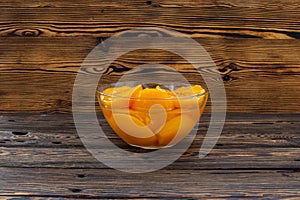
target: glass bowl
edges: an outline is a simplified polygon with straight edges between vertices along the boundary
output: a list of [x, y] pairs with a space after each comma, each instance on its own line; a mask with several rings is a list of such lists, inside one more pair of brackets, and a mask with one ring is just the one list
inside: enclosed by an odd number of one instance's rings
[[118, 136], [124, 141], [130, 145], [147, 149], [156, 149], [163, 148], [175, 145], [183, 139], [196, 126], [205, 107], [208, 97], [208, 92], [199, 85], [194, 85], [175, 83], [160, 84], [150, 83], [141, 84], [133, 82], [120, 82], [97, 87], [97, 98], [103, 114], [111, 127]]

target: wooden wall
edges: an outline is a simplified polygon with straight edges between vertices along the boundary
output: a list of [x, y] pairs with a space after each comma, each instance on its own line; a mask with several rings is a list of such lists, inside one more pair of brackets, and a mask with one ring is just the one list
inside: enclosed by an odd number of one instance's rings
[[[21, 0], [1, 0], [0, 6], [0, 113], [24, 112], [37, 113], [71, 113], [71, 106], [72, 88], [76, 74], [84, 59], [91, 50], [104, 39], [129, 28], [143, 26], [151, 26], [174, 29], [188, 35], [196, 40], [205, 47], [217, 65], [223, 77], [228, 99], [228, 112], [269, 113], [283, 113], [300, 112], [300, 11], [300, 3], [293, 0], [280, 0], [270, 4], [267, 0], [252, 0], [248, 2], [240, 0], [209, 0], [205, 1], [193, 0], [180, 1], [176, 0], [162, 0], [158, 1], [134, 0], [130, 1], [66, 0], [25, 1]], [[125, 58], [118, 61], [118, 66], [133, 66], [132, 59]], [[209, 105], [205, 112], [210, 112]], [[137, 63], [145, 61], [136, 59]], [[119, 76], [116, 72], [111, 76]]]

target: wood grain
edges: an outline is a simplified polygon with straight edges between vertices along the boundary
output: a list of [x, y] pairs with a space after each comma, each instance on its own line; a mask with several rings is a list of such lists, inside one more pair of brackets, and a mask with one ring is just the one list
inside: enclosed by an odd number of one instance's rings
[[[187, 152], [177, 161], [165, 169], [175, 170], [186, 169], [184, 170], [225, 169], [280, 169], [284, 168], [297, 169], [299, 168], [300, 141], [298, 128], [300, 124], [299, 120], [300, 118], [299, 114], [290, 115], [290, 114], [273, 115], [269, 114], [250, 114], [246, 115], [236, 114], [228, 114], [226, 124], [216, 146], [210, 154], [205, 158], [200, 160], [197, 156], [208, 126], [210, 116], [205, 114], [202, 118], [197, 137]], [[45, 167], [56, 168], [93, 168], [106, 169], [107, 167], [103, 165], [92, 157], [83, 146], [76, 132], [73, 122], [72, 116], [63, 114], [57, 115], [47, 115], [11, 114], [1, 116], [0, 135], [0, 167], [37, 167], [41, 168]], [[126, 150], [142, 153], [143, 151], [139, 149], [134, 149], [123, 142], [114, 134], [100, 114], [100, 124], [110, 140], [120, 147]], [[33, 128], [31, 124], [36, 124]]]
[[[61, 169], [25, 168], [0, 168], [2, 177], [0, 184], [0, 192], [5, 195], [40, 196], [83, 198], [109, 198], [113, 196], [115, 198], [161, 198], [213, 198], [263, 198], [267, 197], [286, 198], [296, 198], [299, 194], [299, 172], [291, 170], [275, 170], [271, 171], [267, 170], [233, 170], [229, 172], [217, 170], [201, 171], [176, 171], [162, 170], [158, 172], [143, 174], [131, 174], [129, 178], [128, 173], [123, 173], [112, 170], [82, 169]], [[274, 178], [278, 182], [273, 182]]]
[[[148, 6], [145, 0], [142, 6], [134, 5], [113, 5], [87, 6], [68, 7], [70, 3], [66, 6], [53, 7], [46, 3], [40, 7], [4, 7], [1, 9], [0, 28], [0, 35], [5, 36], [87, 36], [108, 37], [115, 33], [134, 27], [141, 26], [150, 26], [170, 28], [174, 29], [195, 37], [204, 37], [254, 38], [277, 39], [299, 39], [299, 13], [297, 7], [276, 7], [252, 7], [226, 6], [224, 3], [201, 7], [193, 6], [189, 7], [165, 6], [152, 2]], [[294, 2], [292, 5], [298, 4]]]
[[[197, 156], [199, 146], [201, 142], [202, 132], [206, 130], [210, 115], [204, 115], [197, 139], [185, 154], [173, 164], [162, 170], [145, 174], [128, 174], [109, 169], [97, 161], [83, 148], [75, 131], [72, 116], [64, 114], [49, 115], [45, 114], [23, 114], [8, 114], [0, 116], [0, 173], [1, 177], [0, 186], [0, 197], [4, 199], [33, 197], [37, 199], [52, 198], [70, 198], [74, 199], [91, 198], [97, 199], [102, 198], [218, 198], [297, 198], [299, 194], [299, 130], [299, 114], [228, 114], [226, 125], [217, 145], [208, 156], [200, 160]], [[109, 137], [115, 142], [120, 143], [118, 139], [109, 132]], [[119, 144], [130, 151], [134, 150], [123, 144]]]
[[226, 0], [228, 1], [220, 0], [209, 0], [205, 1], [197, 0], [187, 0], [183, 1], [177, 0], [153, 0], [151, 1], [139, 0], [124, 1], [110, 0], [112, 1], [106, 0], [99, 1], [95, 0], [88, 0], [84, 1], [76, 0], [63, 0], [59, 1], [49, 0], [39, 1], [37, 0], [33, 1], [11, 0], [4, 0], [0, 2], [0, 7], [24, 7], [28, 8], [35, 7], [85, 7], [98, 6], [96, 7], [105, 6], [115, 7], [130, 6], [141, 7], [145, 8], [150, 7], [209, 7], [230, 7], [253, 8], [276, 8], [281, 9], [294, 8], [298, 8], [300, 7], [297, 1], [293, 0], [279, 0], [275, 2], [271, 2], [267, 0], [252, 0], [248, 2], [243, 1], [239, 0]]
[[[246, 169], [299, 169], [299, 165], [300, 161], [299, 156], [300, 151], [298, 142], [298, 146], [293, 148], [285, 147], [274, 148], [254, 147], [243, 145], [231, 149], [224, 144], [225, 148], [224, 149], [217, 147], [210, 152], [209, 156], [203, 159], [199, 159], [198, 155], [200, 146], [192, 147], [178, 160], [164, 169], [173, 170], [207, 170], [218, 169], [223, 170]], [[1, 162], [1, 167], [44, 168], [66, 168], [70, 169], [74, 168], [87, 169], [109, 169], [107, 167], [90, 155], [86, 149], [76, 147], [76, 145], [69, 144], [74, 148], [60, 148], [53, 144], [51, 148], [28, 148], [23, 147], [13, 148], [0, 148]], [[127, 146], [126, 150], [135, 151], [139, 152]]]
[[[0, 37], [0, 56], [1, 72], [8, 72], [13, 69], [18, 70], [30, 70], [30, 67], [36, 70], [64, 71], [76, 73], [81, 65], [84, 59], [90, 52], [94, 48], [105, 38], [83, 37], [61, 37], [37, 38], [15, 37]], [[286, 69], [290, 73], [295, 72], [299, 72], [299, 66], [300, 40], [275, 40], [253, 39], [244, 39], [240, 40], [232, 39], [213, 39], [193, 38], [198, 42], [207, 50], [216, 64], [221, 68], [225, 68], [223, 72], [235, 67], [260, 68], [260, 71], [267, 71], [272, 73], [282, 72]], [[182, 58], [163, 52], [153, 52], [147, 51], [150, 55], [137, 54], [141, 52], [136, 51], [132, 53], [124, 55], [117, 60], [119, 64], [129, 67], [135, 64], [141, 64], [153, 60], [163, 62], [169, 61], [170, 65], [178, 63], [182, 64], [187, 63]], [[186, 49], [189, 47], [180, 47]]]
[[[129, 1], [107, 0], [34, 0], [30, 1], [16, 0], [0, 0], [0, 184], [0, 199], [126, 199], [130, 198], [141, 199], [147, 198], [162, 199], [178, 198], [201, 199], [238, 199], [242, 198], [277, 199], [298, 199], [300, 184], [300, 137], [299, 133], [300, 117], [300, 56], [300, 4], [299, 0], [253, 0], [249, 1], [235, 0], [184, 0], [133, 0]], [[162, 170], [145, 174], [126, 174], [110, 169], [93, 158], [83, 146], [76, 132], [71, 112], [73, 84], [77, 73], [84, 59], [92, 49], [102, 41], [122, 31], [141, 26], [148, 26], [174, 29], [196, 40], [209, 52], [221, 75], [226, 89], [228, 104], [228, 111], [225, 126], [217, 144], [210, 154], [203, 159], [198, 159], [198, 153], [209, 124], [211, 107], [209, 103], [202, 118], [197, 137], [189, 149], [174, 163]], [[179, 71], [191, 82], [201, 82], [200, 78], [185, 60], [169, 53], [150, 50], [139, 50], [122, 56], [115, 61], [106, 72], [101, 81], [107, 83], [117, 80], [130, 69], [138, 65], [153, 61], [169, 65]], [[125, 150], [142, 153], [146, 151], [130, 147], [121, 141], [108, 126], [96, 105], [100, 123], [110, 140]], [[214, 70], [210, 65], [200, 69], [211, 72]], [[98, 68], [85, 71], [90, 74], [96, 74]], [[100, 60], [99, 66], [106, 64], [108, 60]]]
[[94, 0], [88, 0], [84, 1], [76, 0], [63, 0], [59, 1], [51, 0], [38, 1], [38, 0], [33, 1], [11, 0], [4, 0], [0, 2], [0, 7], [24, 7], [28, 8], [35, 7], [80, 7], [103, 6], [120, 7], [124, 6], [147, 7], [209, 7], [228, 7], [263, 8], [278, 8], [282, 9], [293, 8], [298, 8], [300, 7], [297, 1], [293, 0], [279, 0], [275, 2], [271, 2], [267, 0], [252, 0], [248, 2], [243, 1], [239, 0], [226, 0], [228, 1], [220, 0], [209, 0], [205, 1], [197, 0], [187, 0], [183, 1], [177, 0], [154, 0], [150, 1], [140, 0], [122, 1], [112, 0], [104, 0], [100, 1]]
[[[71, 97], [73, 85], [77, 72], [87, 54], [100, 42], [96, 38], [15, 38], [1, 39], [0, 48], [0, 73], [0, 97], [0, 112], [22, 112], [67, 113], [71, 111]], [[202, 39], [197, 39], [208, 51], [216, 64], [224, 80], [227, 94], [229, 112], [254, 112], [275, 113], [300, 112], [299, 102], [300, 98], [299, 87], [299, 66], [300, 60], [298, 55], [300, 51], [299, 41], [281, 40], [244, 39], [240, 42], [233, 39]], [[182, 59], [163, 52], [142, 52], [137, 51], [119, 58], [106, 73], [101, 81], [105, 82], [115, 80], [126, 72], [126, 68], [132, 68], [138, 65], [153, 61], [164, 63], [185, 74], [187, 79], [192, 82], [202, 77], [197, 76], [194, 69]], [[210, 110], [209, 104], [206, 112]]]
[[[21, 73], [1, 73], [1, 92], [0, 109], [2, 113], [14, 112], [57, 113], [70, 113], [72, 102], [72, 91], [75, 75], [71, 74], [51, 73], [45, 72], [41, 73], [37, 72]], [[299, 113], [300, 107], [299, 103], [300, 95], [297, 91], [299, 90], [299, 76], [283, 75], [272, 75], [260, 76], [256, 73], [248, 73], [248, 75], [242, 73], [239, 78], [236, 75], [234, 80], [225, 83], [228, 104], [227, 111], [230, 112], [268, 113], [283, 113], [294, 112]], [[206, 112], [210, 112], [210, 102], [206, 108]], [[5, 84], [8, 80], [11, 84], [9, 85]], [[115, 81], [119, 77], [113, 77]], [[274, 84], [279, 85], [274, 88]], [[107, 83], [110, 80], [106, 79]]]

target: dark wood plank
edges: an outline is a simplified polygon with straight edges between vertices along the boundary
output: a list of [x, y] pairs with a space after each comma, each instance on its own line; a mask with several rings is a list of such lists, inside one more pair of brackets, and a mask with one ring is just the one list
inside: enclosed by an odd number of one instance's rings
[[83, 7], [98, 6], [96, 7], [105, 6], [117, 7], [130, 6], [141, 7], [145, 8], [150, 7], [198, 7], [228, 7], [251, 8], [278, 8], [282, 9], [295, 8], [299, 8], [299, 2], [294, 0], [279, 0], [275, 2], [271, 2], [267, 0], [254, 0], [247, 2], [239, 0], [226, 0], [228, 1], [220, 0], [215, 1], [213, 0], [202, 1], [200, 0], [187, 0], [183, 1], [179, 0], [154, 0], [150, 1], [140, 0], [122, 1], [114, 0], [104, 0], [100, 1], [94, 0], [88, 0], [84, 1], [76, 0], [63, 0], [59, 1], [55, 0], [45, 0], [41, 1], [37, 0], [28, 1], [16, 0], [2, 0], [0, 3], [1, 7], [47, 7]]
[[157, 4], [162, 7], [215, 7], [229, 7], [250, 8], [275, 8], [282, 9], [295, 8], [295, 9], [300, 7], [298, 1], [294, 1], [294, 0], [287, 1], [281, 0], [274, 2], [267, 0], [253, 0], [249, 1], [235, 0], [221, 0], [213, 1], [207, 0], [209, 1], [193, 0], [183, 0], [185, 1], [177, 0], [153, 0], [152, 3], [153, 5]]
[[[9, 72], [9, 70], [21, 71], [30, 70], [41, 71], [45, 70], [54, 71], [71, 72], [75, 73], [81, 65], [85, 57], [89, 54], [91, 50], [99, 44], [105, 38], [83, 37], [63, 37], [35, 38], [13, 37], [0, 37], [0, 67], [1, 72]], [[213, 39], [193, 38], [203, 46], [208, 52], [218, 67], [225, 68], [224, 71], [229, 70], [249, 70], [256, 67], [255, 71], [266, 71], [270, 73], [288, 73], [299, 72], [299, 66], [300, 40], [275, 40], [253, 39], [244, 39], [240, 40], [232, 39]], [[186, 64], [186, 61], [181, 58], [166, 52], [156, 51], [145, 51], [148, 55], [141, 54], [142, 50], [126, 54], [117, 60], [119, 65], [128, 67], [154, 60], [171, 64]], [[178, 68], [181, 72], [185, 72], [183, 66]], [[183, 46], [182, 49], [189, 48]]]
[[[4, 200], [22, 200], [26, 199], [35, 200], [54, 200], [58, 198], [56, 197], [51, 197], [43, 195], [37, 195], [33, 196], [33, 195], [28, 196], [24, 195], [26, 196], [18, 195], [9, 195], [11, 196], [5, 195], [0, 195], [1, 199]], [[63, 200], [70, 199], [69, 197], [59, 197], [60, 200]], [[83, 197], [79, 198], [80, 197], [76, 198], [78, 200], [85, 199], [87, 199]], [[73, 198], [75, 198], [74, 196]]]
[[[295, 148], [286, 147], [284, 148], [276, 148], [250, 147], [242, 144], [239, 148], [223, 148], [217, 147], [211, 151], [209, 155], [203, 159], [199, 159], [198, 155], [200, 146], [191, 148], [182, 156], [178, 160], [164, 169], [171, 170], [205, 170], [218, 169], [223, 170], [246, 169], [300, 169], [300, 159], [299, 155], [300, 151], [299, 146]], [[93, 157], [84, 148], [61, 148], [57, 147], [47, 148], [24, 148], [20, 147], [16, 148], [10, 148], [0, 147], [0, 167], [45, 168], [62, 168], [71, 169], [75, 168], [86, 169], [107, 169], [108, 167], [98, 161]], [[138, 150], [127, 147], [128, 150], [138, 152], [141, 150]]]
[[[285, 168], [298, 169], [300, 165], [300, 153], [299, 122], [300, 116], [295, 114], [294, 115], [246, 114], [229, 114], [223, 131], [216, 146], [208, 156], [200, 160], [198, 154], [205, 133], [206, 133], [209, 120], [209, 115], [204, 115], [195, 141], [184, 155], [167, 169], [177, 170], [184, 169], [251, 169], [278, 169]], [[0, 130], [0, 167], [35, 167], [68, 168], [107, 168], [91, 156], [83, 146], [76, 132], [70, 115], [21, 115], [12, 114], [1, 116]], [[117, 136], [113, 134], [111, 129], [101, 120], [102, 127], [112, 142], [124, 149], [142, 153], [143, 151], [131, 147], [122, 142]], [[31, 124], [35, 124], [34, 128]]]
[[[299, 138], [298, 131], [299, 123], [295, 122], [281, 122], [255, 121], [250, 123], [240, 122], [227, 122], [219, 139], [217, 146], [224, 148], [241, 148], [244, 146], [251, 148], [260, 147], [268, 148], [299, 147]], [[65, 120], [60, 126], [57, 118], [57, 121], [48, 122], [48, 130], [47, 125], [41, 126], [40, 122], [36, 122], [34, 130], [29, 124], [25, 124], [26, 122], [16, 124], [8, 121], [8, 125], [1, 125], [0, 138], [0, 143], [2, 147], [32, 147], [37, 148], [41, 147], [70, 148], [81, 148], [82, 144], [76, 133], [75, 128], [73, 124], [67, 124]], [[195, 145], [199, 145], [201, 142], [207, 130], [208, 124], [202, 120], [199, 130]], [[101, 125], [107, 133], [111, 133], [111, 131], [107, 124], [104, 121]], [[119, 143], [121, 143], [116, 135], [112, 134], [109, 134], [109, 138]]]
[[228, 171], [210, 170], [206, 171], [190, 170], [187, 171], [183, 170], [176, 171], [162, 170], [155, 172], [144, 174], [129, 174], [111, 170], [75, 169], [12, 168], [3, 168], [2, 166], [1, 171], [0, 193], [5, 196], [13, 195], [32, 196], [70, 197], [75, 198], [112, 198], [146, 198], [150, 197], [155, 198], [207, 198], [212, 197], [217, 198], [274, 198], [278, 199], [283, 198], [295, 198], [299, 196], [299, 172], [292, 170], [278, 170], [274, 171], [266, 170], [238, 170]]
[[61, 7], [88, 7], [95, 6], [99, 7], [104, 6], [116, 7], [133, 6], [143, 6], [147, 5], [145, 0], [140, 0], [123, 1], [113, 0], [103, 0], [99, 1], [95, 0], [88, 0], [84, 1], [76, 0], [64, 0], [60, 1], [56, 0], [45, 0], [41, 1], [37, 0], [26, 1], [18, 0], [4, 0], [0, 2], [0, 7], [7, 7], [18, 8], [23, 7], [27, 8], [42, 7], [56, 7], [54, 8]]
[[[20, 111], [27, 112], [38, 112], [43, 113], [47, 112], [53, 113], [58, 112], [62, 113], [71, 111], [71, 102], [72, 82], [76, 75], [63, 75], [51, 73], [32, 73], [0, 73], [1, 84], [1, 88], [0, 92], [1, 96], [0, 105], [1, 112], [16, 112]], [[6, 84], [9, 82], [11, 84]]]
[[226, 6], [225, 3], [217, 4], [210, 6], [196, 7], [159, 6], [159, 3], [151, 2], [148, 6], [146, 1], [140, 6], [134, 5], [130, 6], [114, 5], [116, 4], [85, 7], [57, 7], [47, 6], [47, 3], [38, 7], [16, 7], [18, 8], [4, 7], [1, 10], [0, 25], [0, 35], [6, 36], [88, 36], [107, 37], [114, 33], [133, 27], [140, 26], [153, 26], [173, 28], [192, 36], [211, 37], [257, 38], [280, 39], [299, 39], [299, 23], [300, 15], [297, 7], [287, 7], [283, 6], [275, 7], [264, 7], [265, 1], [262, 6], [250, 7]]
[[[228, 113], [226, 119], [223, 131], [219, 139], [218, 146], [224, 148], [239, 148], [246, 145], [251, 148], [258, 147], [272, 148], [283, 147], [298, 147], [299, 145], [299, 114], [279, 114], [275, 115], [265, 114], [240, 114]], [[72, 116], [63, 114], [48, 115], [30, 114], [6, 114], [0, 116], [0, 138], [1, 146], [6, 147], [41, 147], [78, 148], [82, 145], [77, 135]], [[210, 119], [210, 114], [204, 114], [201, 118], [198, 134], [195, 145], [199, 145], [207, 130]], [[99, 112], [99, 122], [110, 139], [114, 140], [118, 138], [111, 130], [101, 114]]]
[[[38, 112], [53, 113], [57, 112], [64, 113], [71, 111], [71, 99], [72, 89], [76, 73], [88, 52], [100, 42], [94, 38], [8, 38], [0, 38], [0, 62], [0, 97], [0, 112]], [[262, 112], [277, 113], [300, 112], [299, 102], [300, 98], [299, 87], [299, 67], [300, 59], [298, 55], [300, 51], [299, 41], [285, 40], [244, 39], [240, 41], [229, 39], [224, 40], [218, 39], [197, 39], [208, 51], [217, 65], [223, 77], [227, 93], [229, 112]], [[185, 74], [189, 81], [193, 82], [200, 77], [194, 74], [194, 69], [182, 60], [168, 54], [160, 54], [153, 52], [146, 57], [137, 52], [120, 58], [105, 75], [102, 82], [116, 80], [125, 73], [124, 67], [131, 68], [135, 66], [155, 59], [172, 67]], [[210, 105], [208, 105], [206, 112], [210, 112]], [[114, 68], [118, 69], [117, 73]]]
[[[72, 91], [75, 75], [66, 73], [54, 73], [42, 72], [44, 73], [34, 72], [18, 73], [1, 73], [0, 78], [0, 93], [1, 97], [0, 102], [0, 110], [2, 113], [15, 112], [31, 112], [54, 113], [70, 113], [72, 102]], [[233, 80], [225, 84], [228, 106], [226, 111], [231, 112], [268, 113], [276, 113], [299, 112], [300, 108], [299, 101], [300, 97], [299, 88], [299, 76], [287, 75], [278, 75], [260, 76], [256, 73], [249, 73], [243, 74], [233, 73]], [[209, 102], [205, 112], [210, 112], [210, 104]], [[106, 81], [111, 81], [114, 79], [106, 79]], [[113, 78], [117, 81], [118, 76]], [[10, 82], [10, 84], [5, 83]]]

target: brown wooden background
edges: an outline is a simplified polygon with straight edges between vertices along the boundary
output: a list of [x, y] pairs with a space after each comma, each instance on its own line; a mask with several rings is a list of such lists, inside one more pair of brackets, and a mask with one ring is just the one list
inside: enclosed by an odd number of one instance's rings
[[[88, 0], [84, 1], [74, 0], [0, 0], [0, 7], [0, 198], [27, 197], [45, 198], [52, 197], [79, 198], [148, 198], [206, 198], [210, 197], [229, 198], [298, 198], [300, 194], [300, 132], [300, 11], [300, 0], [253, 0], [249, 1], [235, 0], [222, 1], [218, 0], [201, 1], [197, 0], [162, 0], [158, 1], [134, 0], [130, 1]], [[170, 166], [162, 170], [148, 174], [135, 175], [118, 172], [108, 168], [95, 160], [83, 147], [76, 133], [71, 114], [72, 89], [76, 74], [83, 60], [94, 47], [106, 38], [121, 31], [140, 26], [152, 26], [177, 30], [197, 40], [211, 55], [222, 75], [226, 89], [228, 101], [228, 116], [222, 135], [216, 147], [205, 159], [199, 160], [196, 156], [204, 135], [199, 134], [192, 146], [180, 159]], [[131, 67], [153, 58], [134, 52], [131, 56], [120, 58], [115, 64], [116, 68]], [[208, 106], [203, 117], [203, 123], [199, 130], [200, 134], [207, 130], [210, 110]], [[184, 69], [185, 64], [175, 59], [173, 65]], [[162, 61], [169, 56], [161, 54], [155, 58]], [[111, 77], [117, 77], [121, 74], [112, 72]], [[131, 149], [119, 141], [121, 146]], [[181, 70], [187, 74], [191, 72]]]

